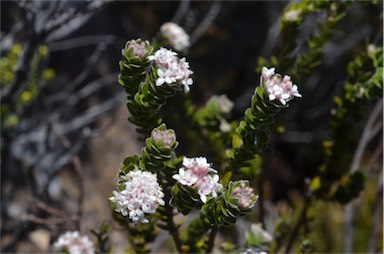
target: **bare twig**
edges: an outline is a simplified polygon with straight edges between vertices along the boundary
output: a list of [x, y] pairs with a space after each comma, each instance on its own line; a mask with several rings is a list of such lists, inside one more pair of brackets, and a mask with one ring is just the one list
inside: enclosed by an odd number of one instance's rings
[[98, 44], [111, 44], [115, 42], [115, 36], [111, 35], [88, 35], [90, 36], [86, 36], [59, 41], [51, 42], [48, 43], [48, 48], [49, 46], [50, 51], [61, 51], [71, 49], [73, 48], [86, 46]]
[[37, 207], [42, 210], [50, 214], [55, 215], [59, 217], [66, 217], [66, 216], [62, 211], [49, 206], [45, 203], [41, 201], [36, 198], [34, 198], [34, 201]]
[[[367, 146], [374, 136], [373, 133], [377, 134], [378, 131], [373, 129], [379, 129], [375, 126], [381, 126], [376, 124], [376, 121], [381, 121], [381, 114], [383, 106], [383, 100], [379, 100], [376, 104], [370, 115], [364, 128], [363, 132], [361, 136], [350, 167], [350, 174], [355, 173], [359, 169], [364, 152]], [[351, 203], [347, 205], [345, 209], [344, 222], [345, 239], [344, 242], [344, 253], [350, 253], [353, 251], [354, 233], [354, 223], [357, 212], [357, 210], [361, 204], [361, 198], [356, 204]]]
[[215, 1], [211, 6], [209, 10], [203, 20], [190, 36], [190, 42], [191, 46], [198, 41], [200, 37], [204, 34], [218, 14], [221, 8], [222, 3], [219, 1]]
[[190, 0], [183, 0], [179, 2], [181, 3], [180, 4], [174, 15], [172, 19], [171, 19], [173, 23], [180, 23], [180, 22], [185, 15], [188, 11], [190, 8]]
[[208, 241], [207, 250], [206, 248], [206, 253], [212, 253], [214, 245], [214, 241], [218, 228], [217, 224], [216, 226], [215, 224], [214, 227], [213, 225], [209, 234]]
[[84, 81], [87, 76], [88, 78], [88, 76], [90, 72], [95, 66], [97, 62], [100, 58], [101, 54], [105, 49], [105, 44], [103, 43], [98, 45], [93, 53], [89, 59], [88, 58], [87, 65], [83, 69], [79, 75], [71, 82], [67, 85], [66, 89], [70, 92]]
[[371, 239], [370, 239], [367, 253], [375, 253], [377, 252], [376, 247], [377, 240], [380, 233], [380, 229], [382, 228], [382, 213], [383, 205], [382, 201], [383, 195], [383, 171], [380, 172], [378, 179], [379, 182], [378, 187], [378, 194], [375, 207], [374, 209], [373, 220], [373, 226], [372, 230]]
[[299, 234], [299, 231], [301, 227], [306, 221], [307, 215], [307, 211], [309, 207], [310, 203], [310, 199], [307, 195], [304, 203], [304, 207], [303, 207], [295, 226], [292, 231], [290, 235], [288, 243], [285, 250], [285, 253], [290, 253], [291, 249]]
[[77, 217], [65, 218], [48, 218], [46, 219], [38, 217], [34, 215], [28, 214], [25, 219], [26, 220], [33, 223], [37, 224], [48, 225], [53, 225], [64, 224], [70, 221], [75, 222], [79, 220]]
[[296, 224], [291, 233], [289, 238], [287, 246], [285, 249], [284, 253], [290, 253], [292, 247], [296, 240], [296, 239], [299, 235], [299, 231], [301, 227], [307, 220], [307, 211], [309, 207], [310, 201], [310, 200], [307, 196], [305, 201], [303, 209], [302, 209], [298, 219], [297, 220]]
[[95, 121], [102, 114], [107, 112], [120, 105], [125, 99], [125, 95], [121, 93], [114, 97], [104, 102], [94, 106], [85, 111], [84, 113], [79, 116], [75, 117], [74, 119], [67, 123], [57, 124], [54, 127], [60, 135], [67, 133], [80, 128], [89, 124]]
[[380, 112], [382, 111], [383, 105], [383, 101], [381, 98], [376, 104], [369, 117], [359, 141], [358, 146], [355, 152], [350, 169], [350, 173], [354, 173], [358, 170], [361, 163], [362, 158], [368, 144], [374, 136], [372, 134], [376, 132], [377, 134], [377, 131], [373, 131], [373, 129], [378, 118], [379, 117], [380, 118], [379, 122], [381, 120], [381, 116]]

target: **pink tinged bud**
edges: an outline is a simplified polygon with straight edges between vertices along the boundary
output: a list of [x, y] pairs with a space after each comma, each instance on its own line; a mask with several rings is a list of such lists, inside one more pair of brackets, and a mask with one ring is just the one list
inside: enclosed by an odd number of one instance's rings
[[238, 207], [241, 209], [247, 209], [252, 208], [256, 201], [258, 197], [254, 193], [254, 192], [253, 188], [249, 187], [244, 183], [246, 182], [241, 181], [239, 186], [234, 187], [234, 188], [231, 196], [238, 199]]
[[148, 52], [147, 46], [148, 47], [150, 42], [146, 41], [130, 40], [132, 41], [128, 41], [127, 44], [126, 43], [128, 49], [132, 49], [134, 55], [140, 58], [144, 57]]
[[176, 141], [176, 136], [173, 130], [160, 130], [159, 128], [155, 128], [151, 133], [151, 136], [157, 146], [166, 147], [170, 148]]

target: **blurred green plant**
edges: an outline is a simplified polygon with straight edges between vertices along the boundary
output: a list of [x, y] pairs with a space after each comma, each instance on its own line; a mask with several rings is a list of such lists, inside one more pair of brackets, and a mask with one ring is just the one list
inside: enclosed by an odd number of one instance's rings
[[[32, 67], [29, 73], [27, 82], [28, 84], [17, 99], [15, 104], [1, 103], [0, 120], [1, 118], [1, 127], [3, 132], [10, 131], [19, 124], [20, 117], [29, 105], [30, 106], [37, 99], [42, 88], [48, 85], [55, 75], [55, 71], [51, 68], [46, 68], [46, 62], [48, 55], [48, 47], [44, 45], [41, 45], [33, 58]], [[15, 77], [15, 71], [22, 53], [23, 54], [21, 45], [15, 44], [10, 49], [8, 53], [0, 59], [0, 80], [1, 90], [5, 89], [11, 85]]]

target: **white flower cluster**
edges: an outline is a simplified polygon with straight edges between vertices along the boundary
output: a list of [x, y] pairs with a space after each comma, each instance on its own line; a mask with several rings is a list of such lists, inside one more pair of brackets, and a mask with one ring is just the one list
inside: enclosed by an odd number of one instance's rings
[[186, 49], [190, 46], [189, 37], [189, 35], [185, 32], [183, 28], [176, 24], [171, 22], [167, 22], [162, 25], [160, 29], [161, 32], [171, 46], [178, 51], [182, 51]]
[[160, 86], [165, 83], [170, 84], [174, 84], [183, 85], [185, 93], [189, 92], [190, 88], [189, 86], [192, 85], [193, 81], [190, 75], [194, 73], [190, 69], [189, 63], [187, 62], [185, 58], [180, 59], [177, 57], [177, 53], [170, 50], [164, 48], [160, 48], [160, 49], [156, 51], [154, 55], [148, 56], [148, 59], [155, 62], [157, 69], [157, 73], [158, 77], [156, 81], [156, 86]]
[[154, 214], [159, 205], [164, 205], [165, 203], [163, 199], [164, 195], [161, 187], [157, 181], [157, 176], [151, 172], [136, 170], [130, 172], [124, 177], [125, 183], [125, 189], [119, 192], [115, 191], [110, 199], [112, 202], [116, 203], [116, 211], [121, 213], [124, 216], [128, 216], [135, 223], [149, 223], [148, 219], [145, 218], [145, 214]]
[[70, 254], [94, 254], [95, 252], [94, 245], [92, 241], [86, 236], [81, 236], [78, 231], [75, 231], [71, 232], [69, 231], [64, 234], [62, 234], [54, 244], [53, 246], [55, 250], [56, 251], [61, 252], [66, 251]]
[[195, 188], [197, 188], [199, 196], [203, 203], [206, 203], [208, 194], [213, 196], [211, 197], [216, 197], [218, 191], [223, 187], [219, 182], [219, 177], [216, 170], [211, 168], [211, 164], [207, 163], [207, 159], [203, 157], [191, 158], [184, 157], [183, 162], [183, 167], [179, 169], [179, 174], [173, 175], [173, 178], [183, 185], [189, 186]]
[[298, 90], [298, 86], [293, 84], [290, 76], [286, 75], [281, 79], [281, 74], [275, 74], [275, 68], [269, 68], [263, 67], [262, 69], [261, 82], [264, 86], [269, 95], [269, 99], [270, 101], [274, 100], [278, 100], [284, 105], [294, 97], [302, 97]]

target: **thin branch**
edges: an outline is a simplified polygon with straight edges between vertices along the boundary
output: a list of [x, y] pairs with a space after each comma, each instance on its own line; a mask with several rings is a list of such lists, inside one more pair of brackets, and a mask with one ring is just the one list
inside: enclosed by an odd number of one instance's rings
[[91, 82], [75, 93], [72, 94], [69, 98], [66, 104], [67, 105], [74, 105], [82, 99], [89, 96], [94, 92], [98, 90], [102, 87], [106, 85], [108, 85], [117, 80], [118, 73], [113, 73]]
[[213, 250], [215, 237], [218, 230], [218, 226], [217, 225], [213, 225], [215, 226], [212, 226], [212, 228], [208, 238], [208, 243], [206, 251], [206, 253], [212, 253]]
[[210, 8], [203, 20], [191, 35], [190, 38], [190, 42], [191, 46], [198, 41], [200, 37], [204, 34], [218, 14], [221, 8], [222, 3], [219, 1], [215, 1]]
[[34, 198], [34, 201], [37, 207], [42, 210], [50, 214], [55, 215], [59, 217], [63, 217], [67, 216], [62, 212], [64, 211], [59, 210], [49, 206], [45, 203], [41, 201], [36, 198]]
[[378, 237], [382, 228], [383, 222], [382, 223], [383, 205], [382, 201], [383, 195], [383, 171], [380, 172], [378, 179], [379, 182], [378, 187], [378, 191], [379, 195], [377, 197], [376, 204], [374, 209], [373, 220], [373, 226], [372, 231], [371, 238], [369, 242], [368, 249], [367, 253], [376, 253], [377, 251], [376, 246]]
[[359, 141], [358, 146], [355, 152], [352, 163], [350, 169], [350, 173], [354, 173], [358, 170], [361, 163], [362, 158], [368, 144], [372, 138], [372, 131], [377, 118], [381, 116], [380, 112], [382, 111], [383, 105], [383, 101], [381, 98], [376, 104], [369, 117]]
[[190, 0], [183, 0], [179, 2], [181, 3], [180, 4], [174, 15], [172, 19], [171, 19], [173, 23], [180, 23], [180, 22], [185, 15], [188, 11], [190, 8]]
[[309, 209], [310, 200], [308, 196], [307, 195], [305, 202], [304, 201], [304, 206], [300, 214], [295, 226], [290, 235], [290, 237], [284, 253], [290, 253], [291, 249], [299, 234], [299, 231], [302, 225], [306, 222], [307, 213], [308, 207]]
[[76, 117], [71, 121], [66, 123], [56, 124], [54, 127], [59, 134], [62, 135], [85, 126], [97, 120], [100, 115], [107, 112], [120, 105], [125, 100], [125, 96], [122, 92], [116, 96], [102, 103], [96, 105], [92, 107], [87, 110], [82, 114]]
[[87, 36], [79, 37], [60, 41], [50, 42], [47, 44], [51, 52], [56, 51], [61, 51], [71, 49], [78, 47], [80, 47], [98, 44], [113, 44], [115, 41], [115, 36], [111, 35], [91, 35]]
[[[352, 174], [358, 171], [359, 167], [360, 167], [362, 158], [367, 146], [374, 136], [372, 133], [377, 131], [373, 130], [377, 126], [376, 122], [379, 117], [380, 119], [377, 121], [381, 121], [381, 116], [380, 112], [382, 112], [383, 104], [382, 106], [383, 100], [379, 100], [370, 114], [361, 136], [356, 150], [354, 155], [350, 169], [350, 173]], [[345, 208], [344, 223], [344, 253], [350, 253], [353, 251], [354, 235], [354, 224], [355, 218], [357, 214], [357, 210], [361, 204], [361, 200], [356, 203], [352, 203], [348, 204]]]
[[100, 58], [101, 54], [105, 49], [105, 44], [103, 43], [97, 46], [93, 53], [90, 57], [87, 62], [87, 64], [85, 67], [78, 76], [67, 85], [66, 89], [70, 92], [84, 81], [88, 76], [91, 70], [93, 69]]
[[29, 214], [27, 214], [25, 220], [36, 224], [49, 225], [53, 225], [64, 224], [68, 222], [69, 221], [77, 222], [79, 219], [75, 217], [67, 218], [48, 218], [46, 219], [42, 218]]

